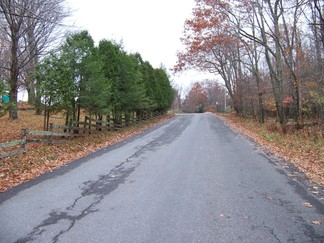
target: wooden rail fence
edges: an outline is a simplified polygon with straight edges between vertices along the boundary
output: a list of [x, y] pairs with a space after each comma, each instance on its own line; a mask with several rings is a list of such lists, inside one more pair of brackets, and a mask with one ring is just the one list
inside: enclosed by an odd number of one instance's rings
[[[3, 158], [24, 153], [27, 151], [27, 144], [50, 143], [60, 143], [65, 142], [65, 138], [81, 136], [84, 136], [79, 134], [66, 133], [62, 133], [51, 131], [36, 131], [24, 129], [23, 128], [21, 134], [21, 139], [5, 143], [1, 143], [0, 146], [0, 159]], [[13, 150], [1, 152], [1, 150], [11, 148], [15, 148]]]
[[[127, 120], [125, 114], [122, 115], [118, 121], [108, 117], [106, 121], [96, 119], [86, 116], [84, 122], [70, 121], [70, 126], [61, 125], [57, 125], [50, 123], [49, 131], [37, 131], [22, 129], [21, 134], [21, 139], [4, 143], [0, 143], [0, 159], [28, 152], [27, 151], [27, 144], [46, 143], [52, 144], [53, 143], [62, 143], [71, 138], [85, 136], [89, 134], [96, 133], [103, 131], [119, 130], [129, 125], [137, 124], [144, 120], [147, 120], [153, 117], [157, 117], [166, 114], [162, 112], [143, 112], [138, 115], [131, 114]], [[63, 132], [56, 131], [58, 130], [63, 130]]]
[[[21, 140], [17, 140], [5, 143], [1, 143], [0, 146], [0, 159], [2, 158], [9, 157], [15, 155], [16, 155], [27, 152], [26, 151], [26, 145], [27, 141], [26, 134], [26, 129], [22, 129]], [[10, 148], [10, 147], [14, 147], [14, 149], [9, 151], [3, 152], [1, 152], [1, 149]], [[17, 147], [21, 145], [21, 148], [17, 148]]]

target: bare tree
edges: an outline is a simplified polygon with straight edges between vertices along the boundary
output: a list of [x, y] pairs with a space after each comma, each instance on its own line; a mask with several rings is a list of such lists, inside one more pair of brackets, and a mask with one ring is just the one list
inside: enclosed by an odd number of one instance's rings
[[15, 104], [8, 114], [11, 119], [18, 119], [17, 106], [17, 95], [20, 77], [25, 77], [25, 86], [29, 92], [32, 98], [35, 96], [35, 81], [31, 74], [33, 73], [36, 65], [37, 65], [39, 57], [51, 44], [53, 40], [53, 34], [64, 18], [68, 15], [64, 8], [64, 0], [29, 0], [31, 1], [17, 0], [13, 1], [9, 0], [1, 0], [0, 5], [0, 13], [6, 25], [2, 30], [8, 37], [10, 45], [10, 57], [8, 65], [3, 65], [0, 68], [8, 71], [9, 75], [8, 82], [11, 88], [10, 91], [10, 100]]
[[314, 44], [314, 48], [315, 54], [314, 52], [315, 59], [313, 72], [312, 73], [313, 79], [317, 85], [317, 89], [313, 91], [313, 94], [316, 98], [316, 106], [318, 107], [320, 120], [324, 125], [324, 99], [319, 97], [324, 97], [324, 88], [323, 90], [324, 84], [324, 0], [310, 0], [308, 5], [311, 11], [310, 18], [308, 18], [308, 22], [311, 28], [312, 32], [312, 40]]
[[62, 20], [70, 14], [63, 8], [64, 0], [34, 0], [30, 7], [32, 11], [36, 17], [27, 19], [27, 31], [25, 40], [28, 50], [28, 54], [32, 57], [25, 69], [25, 81], [24, 85], [28, 92], [29, 103], [34, 104], [36, 99], [37, 102], [40, 98], [35, 96], [37, 93], [35, 88], [37, 84], [37, 81], [34, 77], [33, 73], [35, 68], [38, 64], [39, 58], [48, 51], [49, 47], [53, 48], [56, 41], [60, 39], [61, 33], [60, 35], [61, 29], [60, 28]]
[[[247, 23], [251, 26], [252, 32], [244, 28], [239, 28], [238, 30], [241, 36], [257, 43], [263, 47], [264, 51], [264, 55], [269, 71], [273, 94], [275, 100], [278, 117], [283, 130], [284, 132], [285, 130], [287, 119], [285, 115], [283, 101], [285, 97], [285, 92], [284, 88], [285, 84], [284, 73], [284, 68], [287, 67], [290, 74], [290, 81], [295, 90], [294, 95], [296, 102], [296, 120], [299, 121], [298, 117], [300, 116], [300, 95], [300, 81], [297, 76], [296, 71], [296, 65], [294, 54], [297, 48], [296, 39], [298, 38], [297, 31], [298, 30], [297, 25], [301, 10], [301, 7], [304, 6], [306, 1], [300, 0], [285, 1], [279, 0], [272, 1], [268, 0], [265, 1], [257, 0], [255, 1], [245, 1], [245, 7], [247, 7], [253, 15], [252, 22], [249, 18]], [[237, 9], [229, 13], [233, 22], [238, 22], [239, 20], [236, 13]], [[288, 18], [292, 21], [292, 25], [287, 24], [286, 18]]]

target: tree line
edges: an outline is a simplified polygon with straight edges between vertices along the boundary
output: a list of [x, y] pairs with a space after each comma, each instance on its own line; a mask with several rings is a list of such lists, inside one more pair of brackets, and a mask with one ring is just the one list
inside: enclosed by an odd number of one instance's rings
[[39, 81], [39, 89], [46, 112], [49, 114], [55, 111], [62, 110], [66, 111], [66, 120], [72, 119], [79, 122], [81, 110], [84, 110], [100, 119], [105, 115], [112, 113], [113, 119], [117, 122], [121, 120], [121, 116], [125, 115], [127, 119], [132, 111], [138, 114], [143, 111], [165, 111], [171, 106], [174, 95], [174, 91], [171, 85], [166, 70], [162, 67], [154, 69], [148, 61], [143, 61], [139, 53], [129, 54], [124, 50], [122, 44], [107, 40], [101, 40], [96, 47], [93, 40], [86, 30], [70, 35], [59, 49], [51, 53], [42, 60], [37, 68], [36, 76]]
[[222, 1], [196, 0], [196, 6], [193, 11], [193, 17], [186, 21], [182, 41], [186, 48], [178, 53], [178, 61], [174, 68], [175, 72], [194, 67], [198, 69], [211, 72], [221, 78], [233, 103], [233, 107], [237, 113], [244, 116], [251, 115], [263, 123], [267, 115], [275, 114], [284, 132], [289, 119], [293, 119], [297, 127], [301, 127], [307, 118], [316, 118], [320, 124], [324, 124], [324, 2], [320, 0], [242, 0]]
[[153, 68], [149, 62], [143, 60], [139, 53], [130, 54], [125, 51], [122, 44], [107, 40], [101, 40], [97, 47], [87, 31], [82, 31], [70, 34], [62, 40], [60, 33], [64, 32], [63, 21], [70, 13], [65, 7], [64, 0], [32, 0], [28, 1], [20, 0], [13, 1], [9, 0], [1, 0], [0, 5], [0, 82], [1, 93], [8, 85], [10, 100], [8, 106], [10, 119], [18, 119], [17, 106], [17, 96], [19, 87], [28, 90], [28, 103], [35, 105], [37, 115], [46, 112], [48, 117], [52, 112], [65, 110], [67, 120], [70, 119], [79, 120], [81, 110], [85, 110], [99, 117], [112, 112], [117, 120], [122, 112], [127, 114], [132, 111], [161, 111], [170, 107], [172, 102], [174, 93], [166, 71], [163, 67]]

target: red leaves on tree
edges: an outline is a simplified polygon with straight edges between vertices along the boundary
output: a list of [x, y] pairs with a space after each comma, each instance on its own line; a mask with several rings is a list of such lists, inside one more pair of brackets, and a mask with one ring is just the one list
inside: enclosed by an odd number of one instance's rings
[[200, 83], [196, 82], [186, 97], [185, 101], [184, 102], [184, 107], [187, 112], [202, 112], [204, 109], [206, 105], [207, 101], [207, 92], [203, 88]]
[[210, 70], [215, 69], [215, 63], [217, 66], [217, 61], [214, 56], [216, 54], [217, 50], [227, 48], [237, 44], [237, 39], [233, 33], [232, 26], [228, 19], [227, 11], [229, 11], [230, 5], [224, 1], [200, 0], [196, 0], [196, 7], [193, 11], [193, 18], [186, 20], [184, 28], [184, 36], [180, 39], [186, 47], [184, 51], [177, 53], [178, 59], [177, 63], [174, 67], [174, 72], [177, 72], [193, 67], [204, 70]]

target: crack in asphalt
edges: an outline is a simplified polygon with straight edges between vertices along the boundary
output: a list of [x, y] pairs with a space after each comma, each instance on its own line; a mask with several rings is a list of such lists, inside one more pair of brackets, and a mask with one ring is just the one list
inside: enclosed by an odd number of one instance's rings
[[[294, 217], [296, 226], [301, 229], [301, 232], [310, 239], [310, 242], [324, 242], [324, 237], [318, 234], [316, 234], [316, 232], [313, 226], [308, 223], [302, 216], [296, 215], [296, 211], [294, 205], [290, 204], [293, 202], [279, 198], [275, 199], [276, 198], [272, 198], [269, 202], [284, 208], [286, 211]], [[265, 226], [252, 226], [252, 230], [253, 230], [257, 228], [267, 228], [270, 232], [271, 234], [275, 236], [275, 237], [280, 243], [280, 240], [274, 232], [274, 229], [270, 227], [265, 225], [265, 223], [262, 224]], [[297, 237], [294, 234], [294, 238], [290, 239], [289, 241], [295, 242]], [[265, 198], [267, 194], [256, 192], [258, 194]], [[276, 191], [275, 195], [278, 192]]]
[[275, 229], [271, 227], [264, 225], [263, 227], [269, 231], [271, 235], [273, 235], [276, 240], [280, 243], [281, 243], [281, 241], [275, 233]]
[[[182, 129], [177, 129], [177, 132], [165, 134], [166, 132], [157, 135], [148, 141], [145, 145], [136, 147], [137, 151], [132, 155], [112, 169], [111, 169], [109, 173], [105, 175], [100, 175], [96, 181], [87, 181], [83, 183], [84, 187], [79, 187], [82, 191], [80, 197], [76, 198], [70, 206], [66, 207], [66, 211], [58, 212], [52, 211], [47, 219], [37, 226], [25, 237], [18, 240], [15, 242], [27, 242], [35, 240], [46, 232], [46, 228], [55, 225], [66, 220], [70, 223], [66, 226], [62, 223], [63, 228], [52, 238], [52, 242], [56, 243], [62, 235], [70, 231], [74, 227], [75, 223], [92, 213], [98, 212], [100, 210], [93, 208], [97, 205], [100, 204], [103, 199], [120, 185], [124, 183], [129, 175], [140, 165], [140, 161], [132, 162], [133, 158], [137, 158], [144, 153], [143, 152], [148, 150], [152, 151], [163, 144], [167, 144], [171, 142], [182, 133], [189, 124], [190, 123], [182, 123], [181, 125]], [[96, 195], [88, 200], [92, 202], [86, 207], [75, 215], [73, 215], [73, 211], [77, 211], [77, 207], [81, 200], [94, 195]]]
[[282, 242], [275, 233], [275, 229], [271, 227], [266, 225], [264, 221], [263, 224], [264, 225], [258, 226], [252, 225], [251, 229], [253, 230], [258, 229], [265, 229], [267, 231], [280, 243]]
[[315, 228], [310, 225], [309, 224], [305, 219], [300, 216], [299, 216], [295, 218], [300, 221], [305, 229], [304, 231], [304, 235], [308, 236], [311, 240], [311, 242], [324, 242], [324, 236], [322, 236], [316, 233]]
[[[72, 229], [76, 222], [87, 216], [92, 213], [98, 212], [100, 210], [93, 208], [97, 205], [103, 200], [105, 195], [107, 195], [114, 190], [121, 184], [125, 182], [126, 178], [134, 171], [136, 166], [127, 169], [121, 168], [120, 169], [118, 165], [119, 170], [110, 172], [107, 176], [100, 176], [98, 180], [94, 182], [89, 189], [83, 192], [81, 197], [79, 197], [74, 201], [72, 205], [66, 208], [67, 212], [56, 212], [54, 211], [50, 213], [48, 218], [44, 220], [41, 224], [35, 227], [31, 233], [29, 233], [27, 237], [18, 240], [17, 242], [25, 242], [32, 241], [39, 236], [46, 232], [46, 227], [52, 226], [57, 224], [66, 220], [69, 222], [68, 226], [58, 232], [53, 238], [52, 242], [57, 242], [60, 236]], [[83, 198], [91, 195], [92, 194], [100, 194], [99, 199], [98, 197], [90, 198], [90, 200], [96, 199], [76, 215], [71, 215], [71, 211], [75, 209], [79, 201]], [[114, 180], [105, 180], [109, 178], [114, 172]]]
[[[27, 237], [20, 239], [15, 242], [26, 242], [35, 240], [35, 237], [42, 235], [46, 230], [45, 228], [50, 226], [55, 225], [61, 221], [68, 220], [69, 225], [62, 230], [54, 236], [52, 241], [53, 243], [57, 242], [60, 236], [72, 229], [76, 222], [76, 221], [80, 220], [90, 214], [99, 211], [93, 208], [97, 205], [104, 199], [104, 197], [116, 189], [120, 184], [124, 183], [126, 179], [135, 169], [140, 163], [136, 163], [128, 168], [123, 167], [128, 163], [134, 158], [140, 155], [143, 151], [149, 147], [150, 143], [138, 149], [132, 156], [131, 156], [121, 163], [112, 169], [108, 174], [99, 176], [97, 181], [88, 181], [84, 183], [85, 187], [80, 189], [83, 190], [80, 197], [76, 198], [72, 204], [66, 208], [67, 212], [51, 212], [48, 218], [44, 220], [41, 224], [35, 227], [31, 233], [29, 233]], [[80, 200], [91, 195], [97, 195], [89, 200], [97, 199], [89, 205], [76, 215], [68, 214], [72, 211], [75, 210]]]

